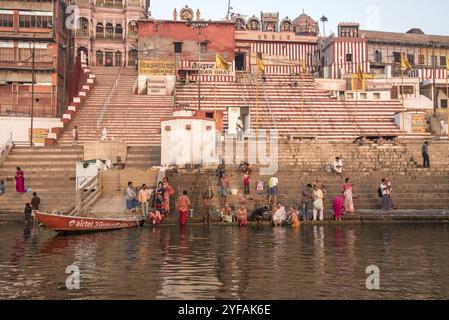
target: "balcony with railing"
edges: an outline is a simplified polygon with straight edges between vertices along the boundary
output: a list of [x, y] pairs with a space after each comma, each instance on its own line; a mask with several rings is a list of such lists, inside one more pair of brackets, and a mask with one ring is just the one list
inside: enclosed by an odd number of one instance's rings
[[123, 4], [122, 0], [104, 0], [106, 1], [101, 0], [97, 0], [96, 5], [97, 7], [114, 8], [123, 8]]
[[100, 39], [117, 40], [123, 40], [123, 34], [104, 33], [97, 33], [96, 35], [96, 39]]
[[128, 6], [131, 7], [140, 7], [141, 3], [140, 5], [140, 0], [128, 0]]
[[89, 37], [90, 33], [91, 32], [87, 29], [77, 29], [76, 32], [76, 36], [79, 37]]

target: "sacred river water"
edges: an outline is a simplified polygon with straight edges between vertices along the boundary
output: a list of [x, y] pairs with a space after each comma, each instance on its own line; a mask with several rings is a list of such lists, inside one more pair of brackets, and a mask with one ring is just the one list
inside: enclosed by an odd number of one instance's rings
[[[41, 229], [37, 232], [25, 229], [21, 222], [2, 222], [0, 226], [0, 299], [268, 299], [449, 299], [449, 226], [444, 224], [388, 224], [303, 226], [295, 232], [291, 228], [251, 227], [242, 229], [230, 226], [191, 226], [181, 229], [177, 226], [165, 226], [77, 236], [61, 237], [48, 230]], [[379, 290], [368, 290], [367, 283], [369, 265], [378, 267]], [[79, 279], [79, 289], [74, 285], [74, 278]]]

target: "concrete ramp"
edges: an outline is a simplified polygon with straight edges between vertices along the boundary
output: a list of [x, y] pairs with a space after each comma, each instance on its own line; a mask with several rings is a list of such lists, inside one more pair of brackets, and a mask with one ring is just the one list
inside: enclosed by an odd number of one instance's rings
[[94, 205], [91, 209], [90, 212], [91, 215], [97, 217], [125, 217], [126, 213], [124, 195], [103, 195]]

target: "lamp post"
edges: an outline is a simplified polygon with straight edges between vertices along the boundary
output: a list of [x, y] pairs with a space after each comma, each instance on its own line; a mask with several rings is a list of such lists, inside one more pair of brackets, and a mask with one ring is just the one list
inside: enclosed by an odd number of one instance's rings
[[209, 23], [204, 21], [189, 21], [187, 24], [193, 28], [198, 30], [198, 110], [201, 110], [201, 99], [202, 101], [201, 92], [201, 84], [202, 86], [201, 77], [201, 63], [202, 59], [201, 50], [201, 29], [209, 26]]
[[433, 80], [433, 85], [432, 83], [433, 91], [434, 113], [435, 118], [437, 115], [438, 101], [438, 97], [436, 85], [436, 67], [437, 59], [435, 55], [435, 49], [436, 45], [435, 41], [431, 41], [432, 47], [432, 60]]
[[325, 27], [325, 23], [328, 22], [328, 18], [324, 15], [323, 15], [320, 20], [323, 24], [323, 36], [326, 37]]
[[31, 118], [30, 131], [30, 147], [33, 147], [33, 136], [34, 116], [34, 105], [35, 85], [35, 36], [33, 37], [31, 53], [32, 57], [32, 88], [31, 103], [30, 120]]

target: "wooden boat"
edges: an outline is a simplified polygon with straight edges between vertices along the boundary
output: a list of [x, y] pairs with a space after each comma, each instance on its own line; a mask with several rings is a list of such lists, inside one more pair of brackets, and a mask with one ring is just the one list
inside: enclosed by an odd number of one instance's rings
[[37, 212], [35, 212], [36, 218], [48, 228], [60, 233], [82, 233], [106, 231], [110, 231], [128, 228], [134, 228], [143, 226], [145, 222], [143, 218], [133, 219], [102, 218], [92, 218], [72, 216], [52, 214]]

